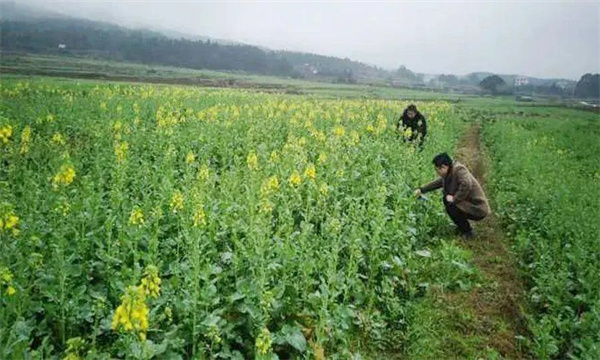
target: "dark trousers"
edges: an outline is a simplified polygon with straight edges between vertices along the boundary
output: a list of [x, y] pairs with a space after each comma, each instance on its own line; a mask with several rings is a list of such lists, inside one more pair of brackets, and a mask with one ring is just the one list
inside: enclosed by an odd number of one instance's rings
[[480, 217], [476, 217], [472, 215], [466, 213], [458, 208], [455, 203], [449, 203], [446, 199], [444, 194], [443, 201], [446, 211], [453, 222], [454, 222], [461, 233], [466, 234], [472, 232], [472, 228], [468, 220], [473, 220], [478, 221], [483, 219]]

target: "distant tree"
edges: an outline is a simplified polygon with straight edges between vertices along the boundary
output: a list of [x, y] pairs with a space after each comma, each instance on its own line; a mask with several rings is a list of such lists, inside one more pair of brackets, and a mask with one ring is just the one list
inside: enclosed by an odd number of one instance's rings
[[451, 75], [445, 75], [443, 74], [439, 76], [438, 79], [439, 82], [450, 86], [457, 85], [459, 82], [458, 78], [454, 75], [450, 74]]
[[581, 98], [593, 98], [597, 99], [600, 98], [600, 74], [594, 74], [588, 73], [583, 75], [576, 85], [574, 93], [576, 97]]
[[476, 73], [471, 73], [466, 77], [465, 82], [468, 85], [478, 85], [480, 82], [479, 78]]
[[396, 76], [401, 79], [413, 81], [417, 81], [418, 79], [417, 75], [403, 65], [401, 65], [396, 71]]
[[506, 84], [504, 80], [500, 77], [496, 75], [492, 75], [483, 79], [479, 84], [479, 86], [483, 89], [492, 93], [492, 94], [496, 94], [500, 92], [500, 90], [506, 88]]

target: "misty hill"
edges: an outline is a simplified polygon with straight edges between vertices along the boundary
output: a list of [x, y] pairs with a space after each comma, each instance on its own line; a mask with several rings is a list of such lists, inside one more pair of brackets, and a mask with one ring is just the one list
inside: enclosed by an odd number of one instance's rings
[[[479, 83], [492, 72], [476, 72], [461, 76], [449, 74], [428, 75], [415, 73], [403, 66], [391, 71], [345, 58], [289, 51], [277, 51], [227, 40], [222, 40], [187, 34], [176, 31], [157, 28], [153, 30], [128, 28], [109, 23], [82, 19], [28, 8], [14, 3], [0, 3], [0, 49], [4, 52], [73, 55], [146, 64], [227, 71], [241, 71], [249, 73], [349, 83], [375, 83], [393, 86], [427, 87], [441, 89], [452, 89], [465, 92], [480, 92]], [[518, 91], [524, 92], [557, 95], [573, 92], [576, 82], [570, 80], [526, 78], [526, 84], [519, 86]], [[517, 79], [526, 77], [518, 75], [499, 75], [509, 87], [517, 83]]]
[[1, 40], [0, 49], [4, 52], [17, 52], [82, 55], [115, 60], [201, 69], [236, 71], [269, 75], [321, 78], [343, 82], [355, 82], [359, 79], [385, 78], [390, 75], [388, 71], [348, 59], [284, 51], [271, 51], [255, 46], [240, 44], [226, 44], [199, 38], [191, 38], [181, 33], [171, 31], [164, 34], [156, 31], [131, 29], [107, 23], [38, 12], [29, 12], [4, 3], [0, 25]]

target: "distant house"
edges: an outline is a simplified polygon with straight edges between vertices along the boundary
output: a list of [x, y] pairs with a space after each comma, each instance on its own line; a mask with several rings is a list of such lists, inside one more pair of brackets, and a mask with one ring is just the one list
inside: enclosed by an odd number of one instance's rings
[[59, 51], [65, 51], [66, 49], [66, 44], [62, 43], [59, 43], [58, 47]]
[[519, 76], [514, 79], [514, 85], [515, 87], [524, 86], [529, 84], [529, 80], [527, 77], [521, 76]]
[[305, 75], [309, 76], [313, 75], [317, 75], [319, 72], [319, 71], [316, 66], [313, 65], [308, 63], [303, 64], [303, 68]]

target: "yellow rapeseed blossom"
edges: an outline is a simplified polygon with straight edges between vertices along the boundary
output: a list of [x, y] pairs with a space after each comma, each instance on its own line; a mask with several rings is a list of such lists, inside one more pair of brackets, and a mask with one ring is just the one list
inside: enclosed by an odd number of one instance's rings
[[216, 324], [211, 324], [207, 333], [207, 337], [215, 344], [220, 344], [222, 340], [220, 336], [220, 332], [219, 329]]
[[261, 199], [259, 205], [259, 212], [268, 214], [272, 212], [274, 208], [274, 205], [270, 200], [266, 199]]
[[268, 354], [271, 350], [272, 342], [270, 331], [265, 327], [264, 327], [256, 339], [255, 343], [256, 351], [259, 355], [264, 355]]
[[26, 126], [23, 131], [21, 135], [20, 152], [21, 154], [25, 154], [28, 153], [31, 139], [31, 128], [30, 126]]
[[344, 127], [340, 126], [336, 126], [333, 131], [336, 136], [340, 137], [344, 136], [345, 132], [345, 131]]
[[158, 268], [153, 265], [148, 265], [145, 270], [144, 277], [141, 281], [141, 285], [140, 286], [143, 290], [145, 295], [154, 298], [158, 298], [160, 291], [161, 278], [158, 275]]
[[187, 164], [191, 164], [195, 162], [195, 156], [193, 152], [191, 151], [189, 151], [186, 156], [185, 161]]
[[119, 133], [122, 129], [122, 127], [123, 125], [121, 121], [116, 121], [113, 125], [113, 130], [115, 133]]
[[376, 132], [379, 133], [383, 132], [387, 127], [388, 124], [385, 116], [381, 114], [378, 115], [377, 127]]
[[59, 132], [55, 132], [51, 140], [52, 142], [53, 143], [57, 145], [65, 145], [66, 142], [64, 138]]
[[323, 142], [327, 139], [326, 135], [322, 132], [317, 130], [311, 132], [311, 136], [312, 136], [317, 140], [321, 142]]
[[114, 146], [114, 152], [118, 163], [122, 164], [125, 162], [127, 153], [129, 146], [127, 142], [116, 142]]
[[85, 344], [85, 340], [80, 337], [76, 337], [74, 338], [70, 338], [67, 342], [67, 348], [65, 356], [62, 360], [79, 360], [83, 359], [80, 354], [84, 351]]
[[204, 164], [200, 167], [200, 168], [198, 172], [198, 179], [205, 181], [209, 178], [210, 171], [208, 165]]
[[326, 162], [328, 157], [326, 153], [322, 152], [321, 152], [318, 157], [317, 161], [321, 164]]
[[304, 174], [307, 178], [314, 179], [316, 178], [316, 169], [314, 165], [313, 164], [309, 164], [306, 169]]
[[72, 183], [76, 175], [74, 168], [68, 164], [64, 164], [54, 176], [52, 179], [53, 185], [56, 189], [59, 185], [64, 185], [66, 186]]
[[5, 125], [1, 127], [0, 128], [0, 140], [3, 144], [7, 144], [12, 136], [13, 130], [11, 125]]
[[288, 180], [289, 182], [292, 186], [296, 186], [300, 185], [301, 181], [301, 179], [300, 175], [296, 172], [294, 172], [289, 178]]
[[274, 164], [278, 162], [279, 158], [279, 156], [276, 150], [273, 150], [270, 154], [269, 162], [270, 164]]
[[373, 125], [372, 124], [368, 124], [366, 128], [366, 131], [372, 133], [376, 132], [375, 131], [375, 129]]
[[125, 294], [121, 297], [121, 303], [117, 308], [113, 317], [111, 327], [114, 330], [122, 330], [137, 333], [141, 340], [145, 340], [148, 327], [148, 317], [149, 311], [146, 303], [145, 290], [143, 287], [129, 286], [126, 290]]
[[16, 291], [12, 285], [13, 274], [12, 273], [7, 267], [0, 266], [0, 291], [2, 291], [2, 288], [6, 287], [5, 293], [9, 296], [15, 295]]
[[357, 145], [360, 141], [360, 136], [358, 132], [353, 130], [350, 134], [350, 143], [354, 145]]
[[129, 223], [132, 225], [142, 225], [144, 222], [144, 216], [142, 210], [136, 207], [131, 211], [129, 219]]
[[258, 158], [255, 152], [253, 151], [249, 153], [247, 157], [247, 164], [249, 169], [252, 170], [257, 170], [258, 168]]
[[176, 213], [184, 208], [184, 199], [182, 194], [178, 189], [172, 196], [170, 206], [173, 213]]
[[279, 182], [277, 177], [276, 176], [272, 176], [264, 180], [261, 186], [261, 193], [264, 194], [268, 194], [277, 191], [279, 187]]
[[327, 196], [328, 192], [328, 185], [326, 183], [322, 183], [320, 186], [319, 190], [322, 196]]
[[203, 208], [199, 207], [194, 211], [193, 218], [193, 226], [196, 227], [200, 226], [200, 225], [204, 226], [207, 224], [206, 219], [206, 214]]

